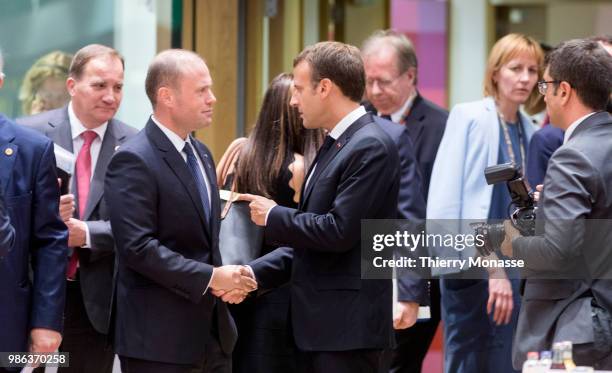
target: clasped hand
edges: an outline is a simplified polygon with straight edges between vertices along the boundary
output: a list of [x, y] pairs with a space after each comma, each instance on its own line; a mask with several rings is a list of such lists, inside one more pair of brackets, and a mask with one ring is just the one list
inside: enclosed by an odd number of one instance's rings
[[210, 285], [212, 294], [220, 298], [225, 302], [236, 304], [241, 302], [247, 297], [248, 293], [257, 289], [257, 283], [252, 272], [248, 267], [239, 265], [228, 265], [214, 268]]

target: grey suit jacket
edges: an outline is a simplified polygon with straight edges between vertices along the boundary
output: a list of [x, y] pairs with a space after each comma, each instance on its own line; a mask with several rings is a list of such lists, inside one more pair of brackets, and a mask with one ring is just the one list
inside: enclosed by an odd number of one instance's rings
[[[86, 211], [83, 216], [89, 230], [91, 242], [91, 248], [79, 248], [80, 260], [79, 267], [81, 288], [85, 306], [90, 320], [95, 329], [101, 333], [107, 333], [109, 328], [114, 269], [114, 255], [115, 245], [109, 219], [110, 215], [103, 193], [104, 187], [104, 179], [109, 162], [117, 147], [138, 131], [117, 119], [111, 119], [106, 130], [90, 186]], [[56, 144], [73, 153], [73, 144], [67, 106], [32, 116], [16, 119], [17, 123], [30, 127], [42, 133], [49, 138]], [[76, 207], [75, 217], [79, 217], [78, 204], [78, 196], [75, 192]], [[76, 190], [76, 178], [72, 177], [72, 190]]]
[[575, 344], [593, 344], [603, 349], [591, 353], [593, 364], [602, 353], [612, 353], [612, 340], [601, 340], [601, 336], [594, 332], [595, 319], [591, 316], [599, 308], [612, 313], [612, 227], [610, 223], [612, 218], [612, 116], [605, 112], [599, 112], [589, 117], [578, 126], [565, 145], [561, 146], [550, 159], [544, 182], [544, 190], [538, 214], [538, 236], [516, 238], [513, 242], [514, 256], [525, 261], [527, 279], [524, 284], [523, 298], [514, 342], [513, 363], [515, 368], [520, 369], [528, 351], [538, 351], [550, 349], [553, 342], [570, 339]]

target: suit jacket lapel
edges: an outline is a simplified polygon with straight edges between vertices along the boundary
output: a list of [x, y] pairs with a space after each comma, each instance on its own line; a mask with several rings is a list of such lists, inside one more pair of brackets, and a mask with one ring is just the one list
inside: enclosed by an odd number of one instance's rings
[[575, 129], [568, 140], [569, 141], [588, 128], [598, 125], [612, 122], [612, 117], [609, 113], [605, 112], [596, 112], [581, 122]]
[[163, 154], [162, 157], [175, 174], [188, 193], [197, 211], [205, 231], [210, 239], [209, 225], [204, 213], [201, 199], [194, 179], [187, 166], [186, 162], [174, 147], [170, 141], [151, 119], [150, 119], [146, 126], [146, 132], [148, 136]]
[[44, 133], [56, 144], [60, 146], [70, 152], [74, 152], [71, 128], [67, 108], [67, 106], [62, 112], [63, 115], [49, 121], [48, 126]]
[[[74, 153], [72, 135], [67, 106], [60, 112], [63, 114], [48, 121], [48, 126], [44, 131], [46, 136], [53, 141], [53, 143], [72, 153]], [[78, 205], [79, 207], [76, 180], [74, 173], [70, 179], [70, 192], [74, 194], [75, 202], [75, 211], [74, 216], [79, 217]], [[77, 154], [74, 154], [75, 158], [76, 159]]]
[[319, 177], [334, 158], [347, 144], [355, 133], [364, 126], [369, 123], [373, 122], [371, 115], [372, 114], [366, 113], [350, 125], [341, 136], [337, 139], [335, 143], [321, 159], [317, 161], [316, 167], [307, 186], [306, 190], [304, 193], [302, 206], [305, 206], [308, 199]]
[[406, 126], [413, 144], [420, 144], [420, 138], [422, 134], [424, 127], [424, 120], [425, 116], [423, 100], [421, 96], [417, 93], [411, 108], [410, 112], [405, 121], [405, 126]]
[[7, 190], [8, 183], [11, 177], [18, 152], [18, 146], [12, 143], [15, 137], [15, 134], [13, 130], [8, 124], [8, 119], [0, 114], [0, 182], [0, 186], [4, 192]]
[[114, 153], [116, 144], [117, 144], [126, 137], [124, 135], [120, 137], [115, 133], [119, 130], [118, 129], [112, 118], [108, 124], [101, 146], [96, 165], [92, 178], [86, 206], [86, 210], [84, 214], [84, 220], [89, 220], [90, 216], [102, 197], [104, 189], [104, 180], [106, 171], [109, 163]]
[[[298, 209], [301, 210], [305, 200], [306, 191], [305, 187], [309, 177], [312, 172], [315, 165], [315, 163], [312, 163], [309, 168], [304, 179], [304, 181], [301, 189], [299, 202], [298, 205]], [[308, 183], [309, 187], [312, 184]]]
[[209, 237], [211, 237], [213, 260], [213, 265], [221, 265], [222, 263], [221, 256], [216, 241], [219, 237], [215, 234], [219, 229], [221, 212], [219, 192], [217, 185], [216, 174], [213, 160], [210, 158], [200, 142], [192, 138], [191, 141], [199, 156], [202, 161], [207, 179], [209, 183], [210, 201], [211, 211], [210, 224], [206, 224], [206, 228], [209, 229]]

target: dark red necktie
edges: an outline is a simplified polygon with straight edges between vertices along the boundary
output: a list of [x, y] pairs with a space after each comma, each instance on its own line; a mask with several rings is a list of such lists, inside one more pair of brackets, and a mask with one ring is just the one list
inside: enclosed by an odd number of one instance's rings
[[[82, 133], [81, 136], [84, 141], [76, 160], [77, 192], [78, 197], [79, 217], [81, 220], [84, 218], [90, 186], [92, 170], [91, 146], [97, 135], [94, 131], [89, 130]], [[78, 265], [78, 249], [75, 247], [69, 261], [66, 274], [68, 279], [74, 279], [75, 277]]]

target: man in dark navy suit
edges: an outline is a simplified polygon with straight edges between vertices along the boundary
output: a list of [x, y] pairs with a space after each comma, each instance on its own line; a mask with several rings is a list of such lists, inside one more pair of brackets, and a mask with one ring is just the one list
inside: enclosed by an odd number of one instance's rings
[[275, 287], [290, 280], [292, 329], [298, 352], [297, 366], [300, 372], [379, 372], [382, 350], [390, 347], [393, 339], [392, 322], [392, 289], [390, 280], [369, 280], [361, 278], [361, 219], [387, 219], [396, 217], [399, 182], [399, 160], [396, 145], [359, 103], [365, 87], [363, 64], [358, 48], [337, 42], [322, 42], [306, 48], [294, 60], [294, 91], [290, 103], [298, 108], [306, 128], [324, 128], [329, 132], [307, 175], [298, 209], [282, 207], [261, 196], [244, 195], [242, 199], [251, 201], [251, 217], [256, 224], [265, 226], [265, 240], [282, 247], [249, 264], [261, 288]]
[[231, 372], [231, 353], [237, 337], [235, 326], [226, 306], [213, 295], [213, 291], [227, 291], [237, 288], [243, 293], [255, 289], [256, 283], [236, 266], [221, 267], [219, 248], [220, 201], [212, 155], [206, 146], [189, 134], [211, 124], [215, 97], [212, 91], [212, 80], [205, 62], [195, 53], [182, 50], [168, 50], [156, 55], [149, 68], [145, 84], [154, 112], [143, 130], [119, 148], [109, 164], [105, 185], [105, 194], [108, 198], [118, 261], [115, 339], [116, 353], [120, 356], [122, 373], [181, 372]]
[[[0, 207], [0, 214], [6, 223], [7, 213], [14, 229], [13, 249], [0, 260], [0, 351], [9, 352], [31, 351], [36, 352], [54, 352], [61, 342], [62, 320], [65, 295], [65, 275], [67, 260], [67, 229], [59, 215], [59, 190], [52, 142], [34, 131], [18, 126], [0, 113], [0, 195], [4, 196], [5, 206]], [[0, 88], [3, 83], [3, 62], [0, 54]], [[29, 274], [31, 269], [32, 279]]]
[[[418, 63], [413, 45], [403, 34], [390, 30], [376, 32], [365, 41], [362, 50], [366, 75], [366, 95], [368, 102], [367, 109], [379, 116], [405, 126], [412, 140], [412, 144], [403, 143], [398, 147], [410, 147], [416, 158], [421, 176], [423, 197], [426, 203], [433, 164], [446, 124], [448, 112], [421, 96], [416, 87], [417, 83]], [[440, 320], [440, 297], [438, 280], [419, 280], [401, 275], [398, 279], [398, 306], [406, 315], [407, 322], [395, 326], [398, 345], [392, 354], [391, 365], [391, 373], [416, 373], [421, 371], [421, 366]], [[431, 319], [416, 324], [419, 304], [429, 305], [431, 310]], [[400, 193], [400, 204], [402, 201], [402, 193]]]

